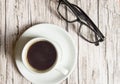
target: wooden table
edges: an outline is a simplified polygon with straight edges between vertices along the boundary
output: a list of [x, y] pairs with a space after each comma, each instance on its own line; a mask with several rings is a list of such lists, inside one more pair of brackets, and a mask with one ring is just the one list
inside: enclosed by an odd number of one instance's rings
[[101, 45], [96, 47], [96, 46], [88, 43], [79, 37], [76, 33], [77, 30], [79, 26], [80, 25], [76, 23], [74, 24], [69, 24], [59, 17], [56, 10], [58, 3], [54, 0], [0, 0], [0, 84], [31, 84], [31, 82], [27, 80], [22, 76], [21, 75], [16, 68], [13, 57], [13, 49], [16, 41], [19, 36], [20, 35], [29, 27], [36, 24], [43, 23], [49, 23], [58, 25], [62, 27], [71, 34], [76, 44], [77, 50], [78, 60], [75, 71], [61, 84], [120, 84], [120, 0], [68, 0], [71, 2], [78, 5], [79, 6], [86, 12], [99, 28], [102, 31], [106, 38], [104, 42], [100, 44]]

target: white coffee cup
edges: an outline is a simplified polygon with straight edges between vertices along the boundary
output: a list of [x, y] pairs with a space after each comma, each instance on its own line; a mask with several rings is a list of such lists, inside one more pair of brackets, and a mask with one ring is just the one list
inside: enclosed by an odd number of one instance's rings
[[[40, 73], [45, 73], [50, 72], [48, 71], [55, 69], [53, 70], [59, 71], [57, 72], [64, 74], [62, 75], [67, 75], [68, 73], [68, 69], [66, 69], [66, 68], [62, 66], [61, 61], [63, 59], [62, 54], [62, 50], [59, 44], [54, 41], [54, 40], [47, 38], [42, 37], [40, 38], [34, 38], [27, 42], [24, 47], [22, 51], [22, 59], [23, 63], [27, 69], [31, 71], [31, 72]], [[52, 66], [48, 69], [44, 71], [37, 70], [30, 65], [27, 59], [27, 54], [29, 50], [30, 47], [37, 42], [41, 42], [39, 41], [46, 41], [50, 43], [55, 47], [57, 54], [57, 58], [53, 65], [54, 66]]]

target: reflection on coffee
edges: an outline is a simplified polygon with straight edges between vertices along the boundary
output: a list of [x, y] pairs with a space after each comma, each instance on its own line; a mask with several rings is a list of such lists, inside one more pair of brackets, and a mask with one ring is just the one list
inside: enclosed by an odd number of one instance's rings
[[37, 42], [30, 46], [30, 47], [27, 54], [27, 59], [30, 65], [35, 69], [39, 71], [42, 71], [47, 70], [52, 67], [55, 63], [57, 58], [57, 53], [55, 48], [50, 42], [46, 41], [41, 41]]

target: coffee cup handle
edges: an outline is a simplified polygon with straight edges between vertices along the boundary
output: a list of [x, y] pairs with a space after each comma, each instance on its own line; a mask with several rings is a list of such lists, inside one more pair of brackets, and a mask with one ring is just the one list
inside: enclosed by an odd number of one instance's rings
[[60, 67], [56, 67], [55, 70], [63, 74], [63, 75], [67, 75], [68, 73], [68, 69], [67, 69], [63, 67], [59, 66]]

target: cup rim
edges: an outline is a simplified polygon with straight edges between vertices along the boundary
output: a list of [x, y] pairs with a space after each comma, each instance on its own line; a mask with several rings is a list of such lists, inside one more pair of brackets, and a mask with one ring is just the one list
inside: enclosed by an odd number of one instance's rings
[[[56, 46], [53, 41], [53, 40], [47, 38], [41, 37], [36, 37], [38, 38], [34, 38], [28, 41], [25, 45], [22, 50], [22, 61], [25, 67], [30, 71], [34, 73], [45, 73], [51, 70], [57, 65], [58, 59], [58, 51]], [[26, 60], [27, 58], [27, 53], [30, 47], [34, 44], [40, 41], [47, 41], [53, 45], [56, 51], [57, 55], [57, 57], [54, 63], [51, 67], [46, 70], [42, 71], [41, 69], [41, 71], [36, 69], [29, 64], [28, 60]]]

